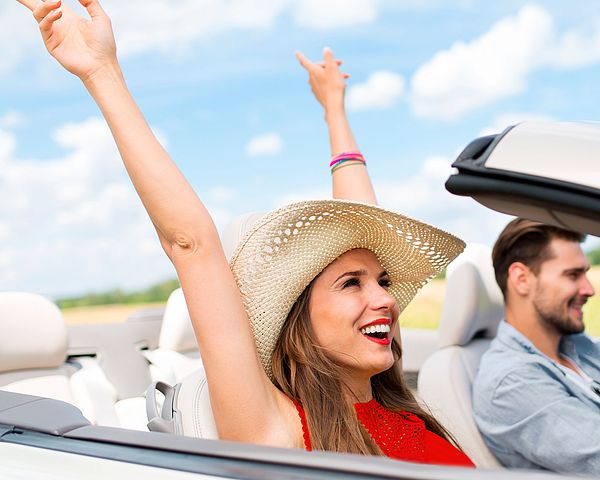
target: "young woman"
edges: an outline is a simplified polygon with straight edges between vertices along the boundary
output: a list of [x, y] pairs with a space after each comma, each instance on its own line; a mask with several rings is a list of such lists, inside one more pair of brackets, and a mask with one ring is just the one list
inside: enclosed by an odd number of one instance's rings
[[[207, 373], [214, 416], [220, 438], [268, 445], [383, 455], [420, 462], [472, 465], [466, 456], [449, 442], [447, 434], [435, 419], [420, 408], [404, 384], [399, 368], [398, 314], [426, 281], [447, 265], [464, 248], [462, 241], [433, 227], [371, 205], [338, 200], [304, 202], [279, 209], [261, 219], [245, 237], [228, 265], [210, 215], [151, 131], [129, 93], [119, 67], [110, 21], [97, 0], [80, 0], [91, 18], [83, 19], [58, 1], [18, 0], [33, 11], [48, 51], [69, 71], [79, 77], [99, 107], [111, 129], [127, 171], [155, 227], [164, 250], [176, 268], [184, 292]], [[337, 163], [349, 167], [360, 160], [343, 157]]]

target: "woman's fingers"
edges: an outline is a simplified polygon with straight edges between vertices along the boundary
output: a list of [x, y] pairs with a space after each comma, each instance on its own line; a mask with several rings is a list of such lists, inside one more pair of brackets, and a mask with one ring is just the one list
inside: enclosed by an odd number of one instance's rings
[[47, 38], [51, 33], [52, 26], [55, 21], [59, 19], [62, 15], [62, 10], [56, 8], [48, 13], [45, 17], [43, 17], [39, 23], [39, 27], [42, 34], [44, 38]]
[[[341, 66], [343, 62], [341, 60], [335, 59], [334, 55], [330, 47], [325, 47], [323, 50], [323, 62], [319, 63], [322, 68], [328, 68], [337, 70]], [[348, 78], [346, 74], [342, 74], [343, 78]]]
[[38, 2], [35, 6], [32, 11], [34, 17], [39, 24], [51, 11], [52, 11], [60, 7], [61, 1], [57, 0], [55, 1]]
[[299, 51], [295, 51], [295, 55], [297, 59], [303, 68], [307, 69], [313, 64]]
[[299, 51], [296, 52], [296, 57], [302, 66], [304, 68], [308, 71], [309, 71], [315, 67], [316, 65], [312, 62]]
[[105, 16], [107, 15], [101, 6], [98, 0], [79, 0], [82, 6], [84, 6], [92, 19], [96, 17]]
[[[325, 62], [321, 62], [314, 64], [317, 65], [323, 68], [325, 68], [326, 65]], [[340, 60], [336, 60], [336, 63], [338, 67], [342, 65], [343, 62]]]
[[327, 65], [336, 65], [336, 61], [332, 52], [331, 48], [327, 47], [326, 46], [323, 50], [323, 54], [324, 62]]
[[334, 58], [333, 53], [329, 47], [325, 47], [323, 51], [324, 57], [324, 61], [316, 63], [312, 62], [299, 51], [296, 52], [296, 57], [304, 68], [307, 70], [318, 66], [319, 67], [324, 68], [329, 65], [339, 67], [344, 63], [342, 61]]

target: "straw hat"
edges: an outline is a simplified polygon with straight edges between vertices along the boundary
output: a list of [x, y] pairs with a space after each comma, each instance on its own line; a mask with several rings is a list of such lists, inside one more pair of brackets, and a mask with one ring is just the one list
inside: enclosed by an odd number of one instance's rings
[[401, 312], [422, 287], [449, 264], [464, 248], [464, 242], [450, 234], [419, 221], [375, 206], [357, 202], [337, 200], [317, 200], [292, 204], [272, 212], [259, 219], [241, 241], [233, 255], [230, 264], [243, 298], [244, 305], [253, 329], [260, 359], [268, 376], [272, 377], [271, 356], [285, 320], [292, 306], [306, 287], [325, 267], [342, 254], [353, 249], [367, 249], [373, 252], [389, 275], [391, 282], [390, 292], [396, 299]]

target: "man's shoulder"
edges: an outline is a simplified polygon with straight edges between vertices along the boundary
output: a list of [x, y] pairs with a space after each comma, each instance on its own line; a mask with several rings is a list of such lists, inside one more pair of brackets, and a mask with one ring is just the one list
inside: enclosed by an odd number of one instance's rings
[[513, 372], [525, 369], [529, 369], [533, 367], [528, 359], [528, 355], [503, 342], [498, 339], [494, 339], [491, 343], [489, 348], [482, 356], [474, 382], [474, 388], [484, 386], [488, 388], [493, 388], [505, 377]]
[[498, 334], [491, 342], [489, 347], [482, 357], [480, 364], [480, 368], [487, 368], [489, 369], [497, 367], [502, 370], [510, 369], [514, 366], [518, 366], [528, 359], [529, 355], [529, 350], [523, 346], [521, 342], [516, 341], [512, 331], [512, 327], [503, 323], [498, 330]]
[[499, 385], [508, 381], [516, 383], [529, 381], [532, 377], [549, 375], [548, 362], [541, 355], [537, 355], [517, 342], [507, 342], [505, 338], [497, 337], [491, 343], [489, 348], [482, 356], [474, 382], [474, 391], [485, 392], [486, 396], [491, 397]]

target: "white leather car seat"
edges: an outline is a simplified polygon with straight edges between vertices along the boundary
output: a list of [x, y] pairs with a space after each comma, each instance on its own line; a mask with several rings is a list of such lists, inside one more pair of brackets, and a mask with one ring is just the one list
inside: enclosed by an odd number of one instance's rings
[[182, 289], [178, 288], [171, 293], [166, 304], [158, 340], [158, 346], [155, 350], [145, 351], [144, 355], [150, 363], [150, 372], [153, 380], [174, 384], [195, 370], [202, 367], [202, 362]]
[[46, 397], [67, 402], [77, 406], [91, 423], [102, 425], [115, 426], [120, 425], [114, 407], [116, 394], [113, 388], [96, 362], [91, 358], [82, 358], [75, 362], [66, 363], [68, 344], [67, 330], [62, 314], [56, 305], [42, 296], [23, 292], [0, 292], [0, 389], [12, 392]]
[[496, 333], [499, 322], [503, 316], [503, 300], [501, 292], [495, 281], [490, 247], [471, 244], [448, 268], [446, 279], [446, 294], [438, 334], [438, 348], [424, 363], [418, 376], [418, 394], [430, 410], [455, 437], [464, 451], [478, 467], [493, 468], [502, 468], [485, 444], [474, 421], [472, 409], [472, 385], [480, 360]]
[[173, 387], [163, 382], [154, 382], [148, 389], [146, 396], [146, 404], [149, 430], [206, 439], [219, 439], [212, 411], [206, 376], [204, 369], [200, 368], [186, 377]]

